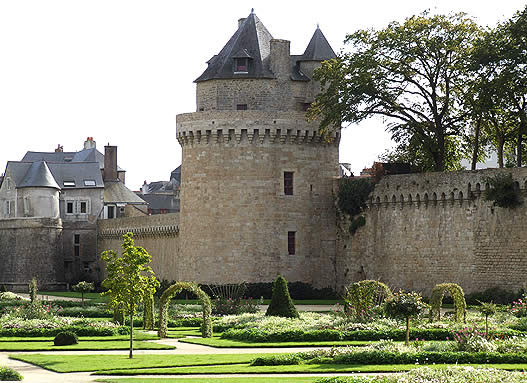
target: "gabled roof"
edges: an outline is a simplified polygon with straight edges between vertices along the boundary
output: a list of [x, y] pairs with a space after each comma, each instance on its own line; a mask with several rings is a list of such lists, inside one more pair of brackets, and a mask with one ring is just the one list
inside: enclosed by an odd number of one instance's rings
[[[61, 163], [84, 162], [98, 162], [100, 169], [104, 169], [104, 155], [95, 148], [88, 149], [84, 149], [77, 152], [39, 152], [27, 151], [21, 162], [28, 162], [45, 161], [48, 163]], [[119, 167], [118, 167], [118, 171], [125, 171]]]
[[108, 181], [104, 183], [104, 203], [116, 203], [137, 204], [146, 205], [147, 203], [124, 185], [121, 181]]
[[149, 208], [153, 210], [167, 209], [169, 213], [176, 212], [180, 212], [180, 199], [173, 195], [161, 194], [146, 194], [139, 196], [143, 199], [149, 204]]
[[31, 164], [24, 177], [21, 182], [17, 184], [17, 188], [34, 187], [41, 187], [52, 188], [60, 190], [60, 186], [58, 185], [45, 161], [39, 161]]
[[[208, 62], [208, 67], [201, 76], [194, 81], [199, 82], [212, 79], [241, 78], [274, 78], [273, 74], [269, 69], [268, 61], [270, 53], [270, 41], [274, 38], [255, 14], [252, 12], [241, 24], [238, 29], [219, 53], [211, 58]], [[234, 58], [239, 58], [244, 57], [249, 58], [249, 68], [248, 73], [244, 74], [238, 73], [234, 75]]]
[[[9, 161], [7, 165], [6, 169], [12, 177], [16, 187], [50, 187], [60, 189], [75, 189], [98, 188], [104, 187], [98, 162], [60, 163], [47, 163], [43, 161], [25, 162]], [[64, 187], [64, 181], [70, 182], [68, 187]], [[86, 185], [85, 181], [90, 181]]]
[[320, 29], [317, 24], [317, 28], [314, 33], [304, 53], [298, 61], [323, 61], [331, 59], [336, 58], [336, 55], [329, 43]]

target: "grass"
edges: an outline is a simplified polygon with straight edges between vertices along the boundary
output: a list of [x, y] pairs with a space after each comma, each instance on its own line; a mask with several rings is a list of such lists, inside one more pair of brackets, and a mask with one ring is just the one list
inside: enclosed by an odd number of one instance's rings
[[313, 383], [321, 377], [231, 377], [227, 378], [128, 378], [106, 379], [97, 379], [96, 382], [113, 383]]
[[[81, 298], [81, 293], [77, 292], [73, 292], [67, 291], [68, 292], [48, 291], [39, 291], [38, 294], [44, 296], [66, 297], [69, 298]], [[84, 299], [90, 301], [90, 303], [106, 303], [108, 298], [102, 296], [98, 293], [91, 292], [84, 294]]]
[[[34, 342], [49, 341], [53, 341], [54, 337], [50, 336], [48, 337], [0, 337], [0, 346], [2, 342]], [[125, 340], [129, 340], [129, 335], [115, 335], [111, 336], [83, 336], [79, 337], [79, 341], [110, 341]], [[156, 340], [160, 337], [154, 334], [150, 334], [143, 332], [134, 332], [134, 340]]]
[[305, 347], [344, 346], [348, 345], [357, 346], [362, 346], [376, 342], [374, 341], [301, 341], [279, 342], [254, 342], [224, 339], [219, 338], [219, 336], [214, 336], [211, 338], [191, 338], [179, 339], [180, 342], [203, 345], [218, 348], [265, 348], [288, 347]]
[[[22, 341], [0, 342], [0, 351], [47, 351], [70, 350], [125, 350], [129, 349], [129, 341], [123, 340], [87, 341], [80, 340], [78, 344], [66, 346], [54, 346], [53, 340], [48, 340], [44, 341]], [[153, 349], [175, 349], [175, 347], [152, 342], [138, 341], [134, 341], [134, 349], [148, 350]]]
[[[424, 366], [416, 364], [384, 365], [354, 365], [332, 364], [314, 364], [270, 366], [251, 366], [248, 364], [233, 364], [229, 365], [217, 365], [168, 368], [112, 370], [110, 371], [99, 371], [93, 374], [98, 375], [178, 375], [201, 374], [274, 374], [307, 373], [317, 374], [322, 373], [360, 373], [393, 372], [402, 372]], [[489, 364], [484, 367], [488, 367], [509, 370], [527, 370], [527, 364]], [[437, 368], [445, 368], [451, 365], [440, 364], [436, 365], [427, 365], [428, 367]], [[461, 364], [458, 366], [481, 366], [479, 365]]]
[[[9, 356], [10, 358], [30, 363], [49, 370], [62, 373], [71, 372], [80, 372], [101, 371], [119, 368], [120, 369], [136, 369], [147, 368], [189, 366], [200, 366], [248, 363], [257, 357], [261, 356], [261, 354], [251, 353], [253, 354], [195, 354], [181, 355], [141, 354], [135, 355], [133, 359], [128, 359], [127, 355], [67, 355], [33, 354], [13, 354]], [[278, 354], [268, 354], [271, 355], [280, 355]]]

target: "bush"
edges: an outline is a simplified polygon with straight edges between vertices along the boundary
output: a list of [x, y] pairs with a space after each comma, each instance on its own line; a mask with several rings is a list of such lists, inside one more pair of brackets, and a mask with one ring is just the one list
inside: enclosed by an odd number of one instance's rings
[[212, 313], [220, 316], [247, 313], [255, 313], [259, 311], [258, 302], [255, 302], [252, 298], [246, 299], [231, 299], [219, 297], [212, 300]]
[[16, 371], [10, 368], [4, 367], [0, 367], [0, 381], [19, 381], [23, 380], [23, 376]]
[[382, 304], [386, 298], [391, 297], [392, 293], [388, 286], [381, 282], [373, 280], [365, 280], [353, 283], [347, 287], [344, 297], [345, 305], [344, 313], [351, 316], [354, 321], [363, 322], [371, 321], [374, 314], [376, 306]]
[[523, 317], [527, 317], [527, 293], [524, 293], [521, 299], [519, 299], [516, 301], [512, 302], [510, 312], [514, 315], [521, 318]]
[[507, 174], [498, 174], [493, 177], [487, 177], [486, 181], [490, 184], [490, 189], [485, 190], [484, 197], [487, 201], [493, 201], [493, 205], [504, 208], [514, 208], [522, 204], [519, 189], [515, 187], [515, 184], [511, 173]]
[[63, 346], [76, 344], [78, 343], [78, 339], [77, 335], [73, 332], [69, 331], [64, 331], [66, 332], [61, 332], [56, 335], [54, 339], [54, 345], [57, 346]]
[[37, 294], [38, 292], [37, 281], [35, 277], [34, 276], [29, 284], [28, 289], [30, 297], [30, 299], [32, 303], [36, 303], [37, 301]]
[[[518, 299], [522, 297], [523, 290], [518, 291], [506, 290], [500, 287], [493, 287], [485, 290], [481, 292], [476, 292], [468, 294], [465, 297], [467, 304], [474, 305], [478, 304], [478, 302], [493, 302], [497, 304], [507, 305]], [[444, 298], [444, 303], [453, 303], [449, 296]]]
[[251, 361], [250, 366], [266, 366], [289, 365], [298, 365], [302, 363], [303, 359], [297, 354], [286, 354], [284, 355], [280, 355], [264, 357], [259, 357]]
[[299, 314], [295, 307], [293, 302], [290, 296], [285, 278], [279, 275], [275, 281], [273, 285], [273, 294], [272, 299], [268, 308], [265, 315], [268, 316], [275, 316], [291, 318], [299, 318]]
[[22, 298], [14, 293], [5, 291], [7, 292], [0, 292], [0, 300], [21, 300]]

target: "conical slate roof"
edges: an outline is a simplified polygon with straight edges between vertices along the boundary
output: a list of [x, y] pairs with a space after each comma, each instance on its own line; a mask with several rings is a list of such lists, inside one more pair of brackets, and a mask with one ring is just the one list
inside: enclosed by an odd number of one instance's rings
[[314, 33], [302, 57], [299, 61], [322, 61], [331, 59], [336, 58], [336, 55], [329, 43], [322, 32], [318, 26]]
[[[238, 29], [219, 53], [211, 58], [208, 62], [209, 66], [194, 82], [199, 82], [214, 79], [251, 78], [274, 78], [273, 74], [268, 67], [268, 61], [270, 53], [270, 41], [274, 38], [260, 20], [252, 11], [251, 13], [242, 23]], [[248, 73], [234, 73], [234, 58], [249, 58], [249, 66]]]
[[51, 188], [60, 189], [45, 161], [39, 161], [37, 162], [33, 162], [29, 168], [22, 181], [18, 186], [18, 188], [31, 187], [46, 187]]

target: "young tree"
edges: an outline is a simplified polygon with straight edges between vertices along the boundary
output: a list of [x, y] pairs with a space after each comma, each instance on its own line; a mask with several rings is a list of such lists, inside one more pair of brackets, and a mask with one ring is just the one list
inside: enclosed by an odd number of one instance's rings
[[336, 125], [340, 126], [341, 122], [356, 123], [373, 116], [380, 116], [389, 120], [388, 128], [394, 140], [402, 145], [411, 143], [425, 155], [433, 168], [428, 170], [448, 170], [450, 157], [456, 156], [459, 148], [456, 138], [460, 137], [464, 128], [467, 112], [463, 106], [463, 97], [472, 74], [467, 65], [475, 37], [479, 35], [480, 29], [474, 21], [463, 14], [429, 16], [425, 14], [409, 18], [403, 23], [394, 22], [381, 31], [361, 30], [347, 36], [346, 42], [351, 48], [351, 52], [342, 54], [336, 59], [324, 62], [316, 72], [314, 78], [320, 81], [324, 90], [317, 98], [309, 113], [311, 118], [321, 118], [321, 130], [327, 130]]
[[494, 315], [497, 311], [497, 305], [492, 302], [482, 302], [478, 300], [478, 303], [481, 305], [478, 307], [478, 311], [484, 315], [485, 315], [485, 336], [488, 340], [488, 317]]
[[409, 344], [409, 332], [410, 318], [414, 317], [421, 313], [428, 306], [422, 301], [422, 297], [416, 292], [411, 292], [407, 293], [401, 291], [394, 294], [385, 301], [384, 308], [387, 315], [394, 318], [403, 318], [406, 322], [406, 332], [405, 343], [407, 347]]
[[107, 264], [107, 277], [102, 284], [107, 290], [103, 295], [109, 296], [110, 300], [109, 304], [111, 308], [119, 310], [123, 309], [128, 314], [130, 322], [130, 341], [129, 358], [133, 358], [133, 315], [135, 314], [138, 304], [142, 302], [146, 294], [154, 294], [159, 284], [150, 266], [151, 257], [145, 249], [141, 247], [136, 247], [133, 240], [133, 234], [129, 232], [123, 235], [122, 255], [118, 255], [115, 251], [111, 250], [103, 251], [102, 258]]
[[84, 306], [84, 294], [90, 292], [94, 290], [94, 283], [83, 281], [82, 281], [77, 284], [73, 286], [72, 287], [73, 291], [78, 292], [82, 293], [81, 294], [82, 305]]

